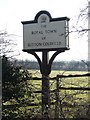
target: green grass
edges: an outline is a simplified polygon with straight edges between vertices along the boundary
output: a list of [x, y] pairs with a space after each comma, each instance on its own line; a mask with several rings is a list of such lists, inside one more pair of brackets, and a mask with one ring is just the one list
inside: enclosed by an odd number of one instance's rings
[[[86, 111], [87, 107], [86, 109], [85, 107], [89, 100], [88, 97], [88, 93], [89, 93], [88, 91], [72, 90], [59, 90], [59, 101], [61, 101], [62, 105], [62, 109], [64, 114], [65, 114], [66, 117], [71, 117], [75, 116], [77, 114], [77, 110], [79, 110], [81, 115], [81, 113], [82, 110], [85, 111], [84, 114]], [[37, 103], [41, 102], [41, 96], [43, 96], [39, 93], [38, 95], [38, 93], [34, 93], [34, 91], [40, 91], [42, 88], [42, 81], [40, 80], [28, 80], [29, 89], [30, 88], [32, 88], [32, 93], [30, 97], [27, 93], [25, 96], [27, 98], [22, 98], [25, 100], [27, 99], [31, 101], [30, 103]], [[76, 78], [62, 78], [59, 83], [61, 84], [58, 84], [62, 87], [88, 87], [89, 80], [88, 77], [78, 77]], [[50, 75], [50, 77], [56, 77], [57, 74], [62, 75], [62, 74], [66, 75], [73, 74], [83, 74], [87, 72], [81, 71], [83, 72], [79, 71], [55, 71], [53, 70]], [[31, 111], [29, 110], [33, 110], [34, 111], [33, 114], [37, 112], [37, 115], [40, 109], [41, 111], [41, 107], [39, 104], [38, 107], [34, 106], [27, 105], [26, 107], [22, 105], [23, 106], [19, 108], [19, 111], [25, 112], [23, 111], [27, 110], [27, 113]], [[41, 78], [43, 76], [40, 73], [40, 71], [36, 70], [31, 71], [31, 70], [28, 72], [32, 73], [32, 77], [37, 77]], [[55, 90], [56, 88], [56, 80], [50, 80], [50, 90]], [[55, 91], [54, 93], [50, 93], [50, 96], [51, 102], [56, 102]], [[52, 107], [51, 114], [55, 114], [55, 105], [52, 105]], [[11, 105], [13, 103], [9, 101], [9, 102], [5, 103]], [[60, 103], [59, 104], [61, 107]], [[65, 105], [66, 103], [66, 107]], [[72, 116], [71, 115], [72, 113]]]
[[[81, 111], [84, 111], [83, 115], [84, 117], [84, 113], [86, 116], [86, 112], [85, 114], [87, 108], [86, 106], [89, 101], [89, 94], [88, 94], [89, 92], [88, 91], [78, 90], [60, 90], [59, 95], [59, 100], [61, 100], [63, 105], [64, 105], [65, 102], [66, 106], [67, 107], [63, 106], [63, 107], [64, 115], [65, 113], [66, 117], [71, 117], [71, 118], [76, 116], [77, 118], [77, 111], [80, 111], [80, 116], [82, 116]], [[88, 87], [89, 79], [88, 77], [78, 77], [74, 78], [62, 78], [60, 81], [60, 86], [63, 87]], [[57, 71], [52, 71], [50, 75], [51, 79], [52, 77], [56, 77], [58, 75], [56, 74], [61, 75], [63, 74], [66, 75], [73, 74], [71, 75], [80, 74], [84, 74], [88, 72], [82, 71], [59, 71], [55, 70]], [[50, 80], [50, 90], [52, 90], [56, 89], [56, 80]], [[41, 81], [35, 81], [31, 80], [33, 81], [33, 86], [34, 84], [37, 88], [41, 88]], [[55, 93], [51, 93], [51, 96], [50, 97], [52, 102], [55, 102], [55, 100], [56, 102]], [[54, 111], [55, 113], [55, 106], [52, 107], [52, 108]], [[39, 76], [40, 78], [40, 74], [39, 71], [37, 77]], [[36, 78], [36, 75], [35, 76]]]

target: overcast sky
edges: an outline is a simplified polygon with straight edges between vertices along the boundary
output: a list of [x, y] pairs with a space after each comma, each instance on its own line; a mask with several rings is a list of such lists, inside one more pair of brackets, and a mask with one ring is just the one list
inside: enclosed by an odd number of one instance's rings
[[[5, 30], [10, 34], [14, 34], [18, 36], [17, 39], [18, 43], [18, 47], [17, 47], [20, 52], [21, 55], [17, 57], [19, 58], [22, 59], [36, 60], [35, 59], [32, 55], [25, 53], [21, 52], [23, 48], [23, 27], [21, 23], [21, 21], [25, 21], [34, 20], [35, 15], [40, 11], [42, 10], [46, 10], [51, 14], [52, 18], [62, 17], [66, 16], [70, 18], [70, 30], [73, 23], [75, 23], [77, 15], [79, 14], [80, 10], [80, 8], [85, 8], [83, 7], [87, 4], [87, 0], [0, 0], [0, 31]], [[86, 60], [88, 55], [87, 50], [87, 37], [85, 36], [81, 37], [83, 38], [78, 38], [77, 34], [70, 34], [69, 38], [70, 44], [70, 50], [67, 51], [58, 55], [55, 60], [83, 60], [81, 59]], [[51, 51], [50, 53], [50, 57], [52, 55]], [[41, 54], [38, 53], [40, 56], [41, 58]]]

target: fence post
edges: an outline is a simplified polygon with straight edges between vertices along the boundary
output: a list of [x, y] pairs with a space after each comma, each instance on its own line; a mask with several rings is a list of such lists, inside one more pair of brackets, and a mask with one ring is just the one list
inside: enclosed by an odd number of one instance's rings
[[59, 77], [57, 75], [56, 80], [56, 89], [55, 93], [56, 99], [55, 112], [55, 118], [59, 118]]

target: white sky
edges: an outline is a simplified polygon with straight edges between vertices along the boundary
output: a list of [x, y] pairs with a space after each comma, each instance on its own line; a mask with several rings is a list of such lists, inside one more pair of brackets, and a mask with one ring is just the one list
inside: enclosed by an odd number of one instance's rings
[[[79, 13], [80, 9], [81, 8], [82, 8], [87, 4], [87, 0], [0, 0], [0, 32], [1, 30], [5, 30], [10, 34], [14, 34], [19, 36], [17, 37], [18, 43], [18, 47], [17, 47], [21, 54], [18, 58], [23, 59], [35, 60], [35, 59], [32, 55], [25, 53], [21, 52], [23, 48], [23, 31], [21, 21], [25, 21], [34, 20], [35, 15], [40, 11], [42, 10], [46, 10], [51, 13], [52, 18], [62, 17], [66, 16], [70, 18], [70, 27], [71, 27], [75, 20], [74, 20]], [[70, 50], [67, 51], [58, 55], [55, 60], [75, 60], [86, 60], [88, 55], [87, 50], [88, 50], [87, 45], [87, 39], [84, 35], [83, 37], [78, 39], [77, 35], [75, 34], [70, 34], [70, 39], [69, 37], [70, 45]], [[41, 58], [41, 54], [39, 54], [40, 56]], [[51, 56], [52, 52], [50, 55]]]

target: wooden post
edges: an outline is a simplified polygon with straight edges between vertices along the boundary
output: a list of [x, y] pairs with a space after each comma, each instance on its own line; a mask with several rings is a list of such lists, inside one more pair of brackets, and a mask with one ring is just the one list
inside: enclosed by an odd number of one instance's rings
[[56, 99], [55, 112], [55, 118], [59, 118], [59, 77], [57, 75], [56, 84], [56, 93], [55, 91]]
[[50, 90], [49, 83], [49, 74], [48, 70], [49, 72], [48, 65], [48, 52], [47, 51], [43, 51], [42, 54], [42, 114], [44, 118], [49, 118], [49, 114], [50, 102], [50, 91], [49, 88]]

